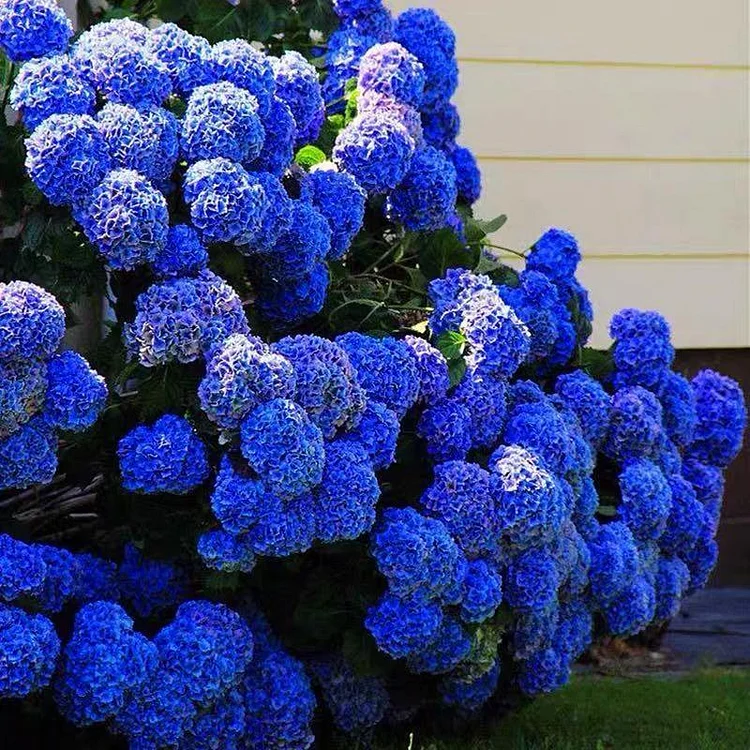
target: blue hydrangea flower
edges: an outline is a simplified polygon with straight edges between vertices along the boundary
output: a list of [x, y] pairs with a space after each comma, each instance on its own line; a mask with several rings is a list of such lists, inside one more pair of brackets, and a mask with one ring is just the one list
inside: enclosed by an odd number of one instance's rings
[[211, 421], [225, 429], [237, 428], [245, 417], [262, 403], [278, 398], [293, 398], [296, 391], [296, 379], [294, 367], [284, 356], [271, 350], [265, 343], [253, 336], [235, 334], [225, 339], [213, 352], [207, 364], [206, 373], [198, 388], [198, 394], [202, 408]]
[[500, 664], [496, 659], [487, 671], [476, 677], [473, 676], [463, 680], [460, 676], [449, 676], [442, 681], [439, 687], [442, 700], [446, 705], [457, 707], [460, 711], [469, 713], [477, 711], [490, 699], [497, 689], [500, 675]]
[[80, 75], [96, 88], [95, 80], [96, 74], [113, 48], [129, 43], [136, 47], [143, 47], [148, 43], [149, 31], [146, 26], [129, 18], [122, 18], [96, 24], [83, 32], [71, 48], [71, 58]]
[[578, 418], [585, 438], [595, 446], [599, 446], [605, 437], [609, 426], [611, 399], [602, 386], [583, 370], [576, 370], [570, 373], [566, 373], [558, 377], [555, 386], [555, 392], [569, 408], [573, 410]]
[[660, 385], [674, 358], [674, 349], [672, 345], [669, 325], [661, 314], [651, 311], [644, 311], [633, 309], [624, 309], [613, 316], [610, 325], [610, 335], [614, 339], [613, 358], [615, 368], [614, 383], [616, 387], [639, 385], [648, 388], [655, 388]]
[[326, 444], [324, 470], [320, 486], [314, 491], [316, 531], [317, 539], [327, 543], [345, 539], [354, 539], [373, 528], [376, 516], [375, 509], [380, 496], [380, 488], [370, 459], [364, 448], [352, 439], [334, 441]]
[[505, 422], [507, 407], [507, 386], [504, 380], [482, 376], [480, 372], [468, 371], [455, 389], [452, 398], [463, 405], [470, 412], [471, 422], [471, 439], [473, 448], [492, 448], [499, 442]]
[[77, 577], [75, 595], [76, 600], [83, 603], [100, 600], [115, 601], [119, 599], [119, 587], [117, 577], [117, 566], [114, 562], [86, 553], [77, 553], [75, 557], [77, 562]]
[[531, 452], [519, 446], [501, 446], [490, 458], [489, 466], [495, 479], [493, 486], [495, 497], [497, 519], [504, 535], [511, 545], [522, 548], [550, 539], [561, 526], [564, 515], [560, 491], [553, 477], [544, 469], [540, 459]]
[[445, 226], [449, 216], [454, 209], [457, 197], [456, 172], [451, 162], [438, 150], [428, 145], [416, 151], [410, 163], [409, 170], [395, 189], [389, 194], [385, 212], [391, 220], [403, 224], [406, 229], [413, 231], [437, 230]]
[[421, 117], [425, 142], [429, 145], [442, 150], [449, 150], [453, 145], [459, 133], [461, 124], [460, 116], [457, 107], [450, 102], [442, 100], [422, 109]]
[[166, 201], [163, 195], [152, 186], [145, 177], [132, 170], [124, 169], [111, 171], [92, 193], [89, 203], [81, 213], [80, 219], [87, 237], [97, 248], [111, 268], [118, 270], [132, 270], [139, 265], [153, 261], [166, 242], [168, 230], [169, 216]]
[[343, 113], [345, 108], [346, 83], [352, 79], [357, 79], [360, 61], [367, 51], [379, 41], [374, 37], [365, 35], [356, 29], [347, 24], [338, 28], [328, 39], [325, 57], [327, 72], [326, 78], [322, 86], [322, 92], [328, 114]]
[[435, 639], [422, 650], [408, 657], [408, 668], [413, 673], [443, 674], [453, 671], [466, 659], [471, 650], [472, 640], [467, 632], [458, 619], [447, 614], [443, 619]]
[[493, 550], [497, 542], [498, 528], [493, 499], [490, 489], [490, 475], [478, 465], [461, 461], [452, 461], [435, 466], [433, 482], [424, 493], [420, 501], [421, 505], [428, 514], [442, 522], [465, 554], [471, 558]]
[[553, 647], [535, 652], [519, 664], [518, 685], [523, 693], [531, 696], [555, 691], [560, 688], [569, 680], [569, 666], [564, 656], [558, 649]]
[[331, 440], [339, 429], [355, 424], [365, 406], [365, 398], [357, 379], [357, 375], [344, 349], [332, 341], [311, 334], [282, 338], [273, 347], [273, 352], [289, 361], [295, 375], [297, 388], [296, 401], [307, 413], [310, 418], [321, 430], [326, 439]]
[[250, 177], [261, 185], [266, 196], [267, 206], [262, 216], [260, 228], [250, 244], [239, 246], [240, 251], [245, 255], [264, 254], [272, 252], [280, 238], [292, 228], [294, 207], [296, 203], [289, 196], [280, 179], [276, 176], [268, 172], [250, 172]]
[[665, 555], [681, 556], [693, 547], [698, 540], [704, 524], [706, 512], [703, 505], [698, 499], [692, 484], [676, 473], [668, 478], [672, 501], [670, 513], [663, 532], [658, 540], [660, 547]]
[[12, 62], [20, 62], [65, 51], [73, 34], [73, 26], [62, 8], [53, 0], [6, 0], [0, 7], [0, 47]]
[[142, 114], [149, 130], [153, 134], [154, 146], [156, 153], [149, 175], [163, 192], [168, 193], [172, 190], [171, 177], [179, 156], [179, 120], [169, 111], [160, 107], [153, 107], [143, 110]]
[[221, 157], [239, 162], [251, 161], [259, 156], [266, 135], [258, 111], [258, 102], [250, 93], [226, 81], [197, 87], [191, 94], [181, 126], [181, 145], [184, 156], [190, 162]]
[[145, 43], [146, 48], [155, 56], [168, 72], [174, 89], [187, 97], [196, 87], [215, 82], [216, 76], [211, 46], [204, 38], [193, 35], [173, 23], [164, 23], [150, 31]]
[[293, 280], [282, 280], [265, 277], [258, 291], [257, 306], [262, 315], [273, 325], [279, 328], [288, 328], [298, 324], [320, 312], [324, 305], [330, 280], [327, 264], [322, 262], [315, 265], [307, 275]]
[[716, 564], [718, 557], [718, 545], [712, 534], [712, 526], [710, 519], [706, 519], [706, 524], [703, 529], [696, 544], [689, 552], [685, 553], [683, 560], [688, 567], [690, 574], [690, 581], [687, 593], [690, 594], [705, 586]]
[[35, 416], [6, 438], [0, 441], [0, 489], [24, 489], [36, 484], [46, 484], [52, 480], [57, 469], [57, 439], [52, 429], [43, 416]]
[[161, 156], [158, 149], [159, 144], [156, 130], [150, 127], [146, 117], [142, 115], [131, 105], [108, 103], [97, 113], [97, 125], [105, 140], [113, 168], [132, 170], [150, 178], [155, 174], [157, 161]]
[[331, 245], [327, 258], [331, 260], [339, 260], [344, 256], [363, 223], [365, 210], [366, 194], [350, 174], [339, 172], [332, 163], [324, 163], [315, 167], [302, 181], [301, 199], [308, 202], [327, 220], [331, 233]]
[[37, 360], [0, 360], [0, 440], [7, 438], [43, 408], [47, 386], [45, 365]]
[[42, 555], [41, 546], [27, 544], [6, 534], [0, 534], [0, 600], [11, 602], [23, 598], [38, 598], [43, 594], [47, 567]]
[[162, 279], [194, 275], [205, 269], [208, 263], [208, 253], [195, 230], [188, 224], [178, 224], [169, 228], [164, 246], [158, 250], [152, 265], [155, 274]]
[[435, 11], [425, 8], [411, 8], [400, 14], [395, 24], [394, 33], [395, 40], [401, 44], [420, 60], [424, 67], [426, 79], [423, 102], [430, 105], [440, 100], [449, 100], [457, 88], [458, 80], [458, 73], [455, 55], [455, 36], [452, 30]]
[[688, 450], [689, 455], [699, 461], [720, 467], [726, 467], [740, 451], [748, 418], [745, 398], [739, 385], [733, 380], [714, 371], [706, 369], [698, 373], [691, 382], [695, 393], [697, 414], [698, 419], [694, 439]]
[[468, 408], [458, 401], [451, 398], [444, 398], [423, 411], [417, 427], [417, 433], [425, 440], [427, 451], [436, 462], [461, 460], [465, 458], [472, 445], [471, 424], [471, 414]]
[[682, 463], [681, 475], [689, 481], [695, 490], [700, 503], [707, 504], [713, 501], [720, 501], [724, 493], [724, 477], [720, 468], [699, 462], [693, 458], [688, 458]]
[[123, 487], [129, 491], [147, 494], [165, 493], [186, 494], [204, 482], [209, 472], [206, 448], [191, 425], [184, 418], [167, 413], [151, 425], [139, 425], [124, 436], [119, 442], [118, 453]]
[[319, 263], [324, 261], [330, 252], [332, 234], [325, 217], [310, 204], [301, 200], [292, 201], [289, 226], [279, 236], [269, 253], [264, 257], [266, 272], [277, 278], [290, 280], [306, 276]]
[[110, 163], [106, 142], [93, 119], [86, 114], [54, 114], [47, 118], [26, 140], [26, 170], [35, 184], [53, 205], [78, 204], [88, 201], [92, 192], [109, 171]]
[[414, 148], [421, 148], [425, 143], [420, 111], [412, 106], [373, 91], [367, 91], [359, 94], [357, 100], [357, 112], [361, 115], [371, 115], [378, 116], [398, 122], [404, 127], [413, 140]]
[[325, 457], [322, 433], [299, 405], [287, 399], [277, 398], [257, 406], [241, 423], [241, 451], [251, 467], [262, 479], [272, 491], [280, 497], [293, 498], [311, 489], [321, 482]]
[[570, 285], [575, 275], [576, 269], [581, 258], [579, 247], [575, 237], [562, 229], [551, 228], [534, 243], [526, 260], [526, 269], [532, 271], [538, 271], [546, 276], [559, 286], [564, 288]]
[[681, 559], [675, 558], [662, 557], [659, 561], [655, 582], [656, 605], [655, 616], [656, 621], [669, 621], [678, 614], [682, 598], [686, 591], [690, 581], [690, 571]]
[[226, 530], [232, 534], [239, 535], [248, 531], [259, 521], [264, 509], [279, 502], [268, 490], [261, 481], [253, 477], [243, 475], [240, 468], [236, 468], [228, 454], [222, 457], [211, 499], [211, 505], [215, 516]]
[[67, 550], [47, 545], [37, 545], [39, 552], [46, 567], [46, 571], [43, 588], [37, 600], [38, 605], [46, 613], [59, 613], [67, 602], [75, 596], [79, 574], [77, 558]]
[[184, 599], [187, 591], [187, 582], [184, 571], [172, 563], [167, 561], [145, 558], [133, 544], [127, 544], [124, 550], [124, 557], [118, 569], [118, 584], [122, 597], [139, 617], [147, 617], [173, 606]]
[[617, 597], [604, 603], [602, 610], [609, 630], [612, 634], [620, 636], [634, 635], [641, 631], [654, 619], [656, 604], [656, 597], [653, 583], [644, 575], [638, 575]]
[[694, 393], [689, 381], [683, 376], [673, 372], [669, 372], [664, 376], [658, 396], [663, 410], [663, 424], [669, 438], [679, 446], [686, 446], [692, 441], [697, 421], [696, 401]]
[[365, 621], [365, 625], [374, 638], [379, 649], [394, 659], [405, 658], [423, 651], [427, 645], [436, 640], [443, 620], [443, 612], [439, 604], [433, 602], [425, 603], [412, 599], [403, 599], [391, 593], [386, 593], [377, 604], [369, 609]]
[[282, 57], [274, 60], [274, 77], [276, 85], [276, 96], [287, 104], [293, 116], [297, 130], [297, 143], [315, 141], [322, 123], [325, 106], [316, 69], [298, 52], [289, 50]]
[[232, 287], [210, 271], [204, 269], [194, 278], [179, 278], [152, 285], [136, 299], [136, 316], [132, 323], [125, 323], [123, 334], [128, 351], [147, 368], [172, 361], [191, 362], [211, 352], [222, 340], [235, 333], [249, 334], [249, 327], [240, 299]]
[[513, 656], [517, 659], [525, 659], [530, 657], [535, 653], [551, 647], [555, 641], [560, 623], [560, 606], [557, 600], [542, 610], [516, 611], [513, 633], [512, 648]]
[[239, 750], [244, 738], [245, 718], [244, 695], [242, 687], [240, 686], [231, 689], [212, 705], [210, 709], [197, 716], [194, 721], [187, 729], [181, 741], [181, 747], [185, 750]]
[[617, 521], [598, 527], [594, 535], [587, 540], [591, 556], [591, 565], [589, 573], [591, 590], [594, 599], [600, 603], [609, 601], [620, 595], [625, 588], [631, 584], [637, 574], [639, 566], [637, 548], [631, 531], [624, 523]]
[[44, 409], [45, 418], [55, 427], [64, 430], [79, 431], [87, 429], [96, 421], [106, 401], [108, 393], [104, 378], [94, 371], [83, 357], [74, 351], [65, 351], [51, 359], [47, 366], [47, 388]]
[[408, 345], [402, 341], [390, 337], [376, 338], [353, 332], [338, 337], [336, 341], [346, 352], [357, 373], [359, 382], [371, 400], [378, 401], [393, 411], [401, 418], [416, 401], [419, 394], [419, 379], [417, 368]]
[[310, 666], [321, 689], [323, 698], [337, 728], [348, 734], [358, 734], [377, 725], [384, 717], [389, 705], [389, 698], [383, 677], [372, 675], [359, 675], [340, 655], [324, 659], [317, 660]]
[[467, 204], [471, 205], [480, 199], [482, 189], [482, 179], [476, 156], [470, 149], [462, 146], [454, 146], [449, 152], [456, 174], [456, 182], [458, 197]]
[[199, 537], [197, 544], [197, 551], [204, 564], [209, 568], [222, 572], [237, 572], [250, 573], [255, 566], [256, 558], [251, 546], [247, 542], [245, 538], [228, 532], [223, 529], [218, 529], [205, 532]]
[[481, 622], [491, 617], [500, 605], [502, 601], [502, 580], [496, 570], [483, 560], [474, 560], [469, 563], [468, 571], [463, 583], [464, 592], [461, 604], [461, 618], [467, 622]]
[[526, 610], [542, 610], [552, 604], [555, 600], [560, 582], [560, 574], [554, 557], [548, 550], [541, 548], [528, 550], [520, 554], [509, 563], [505, 576], [503, 589], [506, 601], [511, 607]]
[[568, 661], [572, 661], [580, 657], [590, 645], [592, 641], [593, 620], [591, 611], [583, 599], [571, 599], [562, 604], [560, 610], [560, 616], [555, 635], [555, 640], [558, 648]]
[[419, 384], [419, 393], [418, 400], [426, 405], [434, 404], [445, 397], [450, 386], [450, 381], [447, 361], [442, 353], [423, 338], [409, 335], [404, 338], [404, 343], [409, 347], [417, 369]]
[[247, 165], [249, 169], [268, 172], [277, 176], [282, 176], [293, 160], [297, 129], [291, 110], [281, 99], [274, 97], [270, 103], [267, 117], [263, 119], [265, 134], [264, 144], [258, 157], [251, 164]]
[[367, 453], [375, 470], [385, 469], [395, 461], [396, 448], [401, 426], [397, 415], [381, 403], [369, 400], [355, 427], [343, 435], [343, 439], [351, 439], [357, 442]]
[[144, 636], [133, 630], [133, 621], [118, 604], [100, 601], [84, 605], [75, 616], [72, 636], [64, 648], [59, 672], [55, 680], [55, 699], [60, 711], [67, 720], [78, 726], [86, 726], [112, 718], [122, 709], [128, 696], [147, 682], [156, 666], [157, 654], [156, 647]]
[[91, 87], [79, 77], [68, 56], [61, 55], [53, 57], [32, 60], [23, 66], [16, 77], [10, 99], [11, 106], [20, 112], [27, 130], [32, 131], [48, 117], [54, 114], [89, 115], [93, 113], [95, 102], [95, 93]]
[[0, 698], [23, 698], [48, 686], [56, 668], [60, 650], [60, 640], [51, 621], [41, 614], [28, 614], [17, 607], [0, 604]]
[[314, 497], [309, 493], [304, 493], [291, 500], [283, 501], [274, 496], [261, 508], [257, 523], [247, 534], [247, 542], [256, 554], [277, 557], [283, 557], [307, 551], [313, 544], [316, 533], [316, 517], [317, 509]]
[[609, 429], [603, 451], [611, 457], [621, 461], [631, 458], [644, 457], [650, 455], [656, 445], [662, 428], [662, 408], [656, 397], [650, 392], [639, 386], [619, 389], [612, 397], [612, 407]]
[[419, 107], [422, 101], [426, 77], [423, 66], [415, 56], [395, 41], [374, 45], [364, 54], [359, 64], [358, 87], [362, 92], [371, 91], [387, 96], [415, 107]]
[[621, 502], [618, 508], [618, 515], [630, 529], [637, 540], [656, 540], [665, 529], [672, 505], [672, 495], [669, 484], [663, 474], [655, 464], [645, 459], [634, 459], [626, 463], [619, 477], [619, 483], [621, 494]]
[[246, 90], [258, 101], [259, 111], [265, 123], [273, 119], [273, 113], [270, 109], [276, 88], [272, 58], [255, 48], [245, 39], [230, 39], [221, 41], [213, 45], [211, 56], [212, 58], [214, 74], [218, 80], [227, 81], [242, 89]]
[[403, 123], [391, 114], [385, 113], [366, 112], [359, 115], [345, 128], [339, 132], [333, 150], [332, 158], [339, 168], [352, 175], [359, 185], [371, 194], [385, 193], [395, 188], [407, 174], [415, 148], [414, 140]]
[[367, 16], [378, 11], [382, 6], [382, 0], [333, 0], [333, 9], [337, 16], [341, 19], [347, 20], [353, 18], [358, 18]]
[[260, 183], [252, 179], [242, 166], [223, 158], [195, 162], [186, 172], [183, 185], [185, 201], [189, 204], [192, 223], [206, 242], [231, 242], [242, 245], [251, 242], [261, 229], [263, 215], [267, 208], [267, 199]]

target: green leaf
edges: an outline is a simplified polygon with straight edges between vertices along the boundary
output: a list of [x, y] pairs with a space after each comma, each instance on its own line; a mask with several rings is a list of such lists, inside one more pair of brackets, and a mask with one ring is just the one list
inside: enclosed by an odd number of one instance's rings
[[436, 348], [442, 353], [446, 360], [450, 362], [454, 360], [460, 359], [464, 351], [466, 344], [466, 338], [462, 333], [455, 331], [447, 331], [440, 335], [435, 343]]
[[442, 277], [448, 268], [460, 268], [473, 269], [478, 264], [480, 252], [478, 248], [469, 248], [465, 246], [451, 229], [446, 228], [435, 232], [420, 234], [417, 242], [419, 266], [425, 276], [429, 280]]
[[613, 517], [617, 515], [617, 507], [610, 505], [599, 505], [597, 509], [597, 514], [606, 517]]
[[295, 163], [308, 170], [313, 166], [320, 163], [325, 162], [327, 158], [325, 153], [319, 148], [313, 145], [305, 145], [299, 150], [295, 156]]
[[614, 366], [610, 352], [598, 350], [588, 347], [584, 347], [579, 350], [578, 363], [580, 368], [582, 369], [595, 379], [601, 381], [606, 381], [612, 373]]
[[474, 220], [475, 225], [486, 235], [489, 235], [499, 230], [507, 221], [507, 215], [501, 215], [489, 220]]
[[462, 380], [467, 368], [465, 360], [461, 358], [449, 363], [449, 379], [451, 387], [457, 386]]

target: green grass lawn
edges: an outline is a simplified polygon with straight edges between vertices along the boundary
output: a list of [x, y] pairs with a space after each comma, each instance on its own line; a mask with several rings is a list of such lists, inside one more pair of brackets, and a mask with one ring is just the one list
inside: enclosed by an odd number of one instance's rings
[[653, 676], [633, 678], [577, 677], [567, 687], [555, 694], [540, 698], [496, 726], [484, 728], [471, 740], [438, 741], [417, 737], [412, 737], [411, 750], [595, 750], [652, 748], [662, 750], [750, 750], [750, 671], [711, 668], [680, 677]]

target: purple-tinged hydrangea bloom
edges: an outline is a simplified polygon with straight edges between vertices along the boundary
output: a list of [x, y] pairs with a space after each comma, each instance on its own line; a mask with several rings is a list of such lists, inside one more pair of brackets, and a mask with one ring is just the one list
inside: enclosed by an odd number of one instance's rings
[[293, 366], [285, 357], [272, 351], [265, 343], [253, 336], [234, 334], [225, 339], [213, 352], [206, 368], [206, 373], [198, 388], [198, 394], [202, 408], [211, 421], [225, 429], [237, 428], [245, 417], [262, 403], [278, 398], [293, 398], [295, 394], [296, 378]]
[[47, 364], [47, 378], [48, 384], [44, 409], [45, 418], [55, 427], [62, 430], [81, 431], [87, 429], [96, 421], [107, 399], [107, 387], [103, 378], [91, 368], [86, 360], [76, 352], [68, 350], [56, 356]]
[[258, 157], [251, 164], [247, 165], [249, 169], [268, 172], [277, 176], [281, 176], [289, 166], [293, 159], [297, 128], [290, 109], [281, 99], [274, 97], [270, 103], [268, 116], [264, 118], [265, 138], [263, 147]]
[[0, 534], [0, 601], [11, 602], [23, 598], [39, 598], [43, 593], [47, 569], [41, 551], [41, 545], [27, 544], [6, 534]]
[[418, 652], [409, 656], [408, 661], [409, 670], [414, 673], [443, 674], [453, 671], [470, 653], [472, 646], [472, 640], [466, 630], [458, 619], [452, 616], [445, 616], [442, 622], [435, 639]]
[[321, 262], [315, 265], [307, 275], [293, 280], [280, 280], [269, 277], [264, 277], [258, 292], [257, 306], [262, 315], [277, 328], [287, 328], [297, 325], [320, 312], [324, 305], [330, 279], [327, 264]]
[[610, 325], [610, 334], [614, 340], [613, 357], [615, 368], [614, 383], [616, 387], [637, 385], [652, 389], [660, 385], [674, 358], [674, 349], [671, 342], [669, 325], [661, 314], [651, 311], [643, 311], [629, 308], [622, 310], [613, 316]]
[[132, 270], [142, 264], [152, 262], [167, 241], [169, 217], [166, 201], [163, 195], [151, 185], [145, 177], [130, 169], [112, 170], [94, 190], [86, 207], [81, 212], [80, 218], [85, 234], [104, 257], [108, 265], [115, 270]]
[[638, 540], [655, 540], [664, 532], [672, 505], [672, 492], [665, 476], [655, 464], [646, 459], [635, 459], [627, 461], [618, 479], [622, 498], [617, 513]]
[[357, 734], [376, 726], [384, 717], [389, 705], [389, 699], [384, 679], [379, 676], [358, 674], [342, 656], [333, 656], [312, 662], [311, 670], [320, 686], [324, 701], [331, 714], [336, 728], [348, 734]]
[[208, 263], [208, 253], [194, 228], [186, 224], [177, 224], [169, 228], [164, 246], [158, 250], [156, 256], [152, 262], [154, 273], [161, 279], [195, 275], [206, 268]]
[[321, 482], [314, 492], [316, 531], [317, 538], [326, 543], [346, 539], [355, 539], [371, 529], [375, 522], [376, 516], [375, 508], [380, 497], [380, 488], [370, 459], [365, 449], [355, 441], [340, 439], [326, 444], [325, 465]]
[[192, 35], [173, 23], [164, 23], [150, 31], [144, 45], [160, 62], [169, 74], [173, 86], [176, 91], [187, 96], [197, 87], [215, 82], [216, 77], [211, 46], [204, 38]]
[[152, 285], [136, 299], [136, 316], [133, 322], [125, 324], [123, 333], [128, 351], [147, 368], [172, 361], [191, 362], [209, 353], [225, 338], [235, 333], [249, 333], [249, 327], [240, 298], [228, 284], [209, 270], [203, 270], [194, 278], [179, 278]]
[[470, 205], [475, 203], [480, 198], [482, 190], [482, 179], [476, 156], [470, 149], [462, 146], [456, 146], [449, 151], [456, 174], [456, 185], [459, 198]]
[[251, 161], [259, 156], [265, 139], [265, 131], [258, 112], [258, 102], [250, 93], [226, 81], [197, 87], [191, 94], [181, 125], [181, 146], [184, 157], [190, 162], [216, 158], [224, 158], [239, 162]]
[[373, 91], [366, 91], [358, 95], [357, 102], [357, 112], [361, 115], [374, 115], [394, 120], [402, 125], [411, 137], [415, 148], [420, 148], [425, 144], [420, 112], [417, 108]]
[[7, 438], [41, 410], [44, 404], [47, 385], [45, 365], [37, 360], [0, 360], [0, 440]]
[[581, 369], [558, 376], [555, 386], [555, 391], [569, 408], [577, 415], [585, 438], [595, 446], [599, 446], [605, 437], [609, 426], [611, 403], [611, 399], [599, 382], [595, 380]]
[[95, 121], [89, 115], [67, 114], [55, 114], [47, 118], [26, 140], [26, 169], [33, 182], [53, 205], [78, 204], [88, 201], [92, 192], [109, 171], [110, 163], [106, 142]]
[[497, 542], [498, 528], [488, 472], [478, 465], [461, 461], [452, 461], [435, 466], [433, 482], [424, 493], [420, 502], [426, 513], [442, 522], [467, 556], [471, 558], [493, 551]]
[[348, 431], [341, 437], [345, 440], [350, 439], [356, 441], [367, 453], [375, 470], [385, 469], [394, 462], [400, 429], [400, 421], [395, 413], [379, 402], [370, 400], [354, 428]]
[[345, 128], [338, 135], [334, 146], [332, 158], [339, 168], [353, 176], [360, 186], [372, 194], [384, 193], [395, 188], [407, 174], [415, 148], [414, 140], [402, 122], [390, 113], [366, 112], [359, 115]]
[[241, 423], [241, 450], [248, 463], [274, 493], [284, 498], [293, 498], [315, 487], [322, 480], [325, 455], [322, 433], [298, 404], [283, 398], [277, 398], [257, 406]]
[[198, 161], [187, 170], [184, 180], [184, 197], [190, 208], [190, 213], [193, 224], [206, 242], [232, 242], [240, 245], [250, 243], [261, 230], [263, 215], [267, 209], [267, 199], [261, 184], [252, 178], [242, 166], [223, 158]]
[[327, 258], [331, 260], [339, 260], [344, 256], [363, 223], [365, 210], [366, 194], [351, 175], [338, 171], [335, 165], [327, 162], [315, 167], [303, 180], [301, 190], [301, 198], [311, 204], [327, 220], [331, 233], [331, 245]]
[[0, 604], [0, 698], [23, 698], [48, 686], [56, 669], [60, 650], [60, 640], [51, 621], [41, 614], [29, 614], [17, 607]]
[[377, 338], [368, 336], [355, 332], [351, 332], [338, 337], [336, 341], [346, 352], [357, 373], [359, 382], [371, 400], [377, 401], [394, 411], [401, 419], [415, 403], [419, 394], [419, 379], [417, 368], [408, 345], [402, 341], [391, 337]]
[[429, 405], [434, 404], [445, 397], [450, 386], [450, 381], [448, 365], [444, 355], [427, 341], [420, 337], [409, 335], [404, 338], [404, 342], [409, 348], [416, 365], [419, 382], [419, 402]]
[[118, 604], [100, 601], [84, 605], [76, 615], [73, 626], [73, 634], [63, 650], [61, 666], [55, 681], [55, 699], [59, 709], [65, 718], [77, 726], [86, 726], [112, 718], [120, 711], [131, 693], [141, 688], [150, 678], [156, 666], [157, 648], [144, 636], [133, 630], [133, 621]]
[[417, 433], [425, 440], [427, 451], [435, 462], [463, 460], [471, 447], [472, 440], [471, 429], [471, 414], [469, 409], [459, 401], [451, 398], [445, 398], [423, 410], [417, 428]]
[[404, 658], [418, 653], [437, 638], [443, 619], [443, 611], [439, 604], [433, 602], [425, 603], [412, 599], [403, 599], [391, 593], [386, 593], [376, 605], [370, 608], [365, 620], [365, 625], [375, 639], [379, 649], [395, 659]]
[[438, 150], [428, 145], [415, 152], [406, 175], [389, 195], [386, 207], [386, 213], [391, 220], [402, 224], [407, 230], [414, 231], [436, 230], [445, 226], [457, 200], [456, 172], [451, 162]]
[[463, 596], [461, 604], [461, 618], [467, 622], [481, 622], [491, 617], [500, 605], [502, 601], [502, 579], [494, 568], [484, 560], [474, 560], [469, 563], [468, 571], [463, 583]]
[[301, 335], [283, 338], [272, 346], [273, 351], [290, 362], [296, 378], [297, 390], [296, 401], [307, 413], [310, 418], [321, 430], [326, 439], [332, 439], [338, 430], [356, 423], [365, 406], [365, 396], [358, 382], [356, 373], [345, 350], [334, 342], [317, 336]]
[[0, 7], [0, 48], [12, 62], [20, 62], [65, 51], [73, 34], [73, 26], [63, 10], [55, 0], [5, 0]]
[[52, 480], [57, 469], [57, 439], [52, 429], [43, 416], [35, 416], [8, 437], [0, 441], [0, 489], [24, 489], [35, 484], [46, 484]]
[[185, 598], [187, 591], [187, 581], [184, 571], [171, 562], [146, 558], [133, 544], [127, 544], [124, 550], [124, 558], [118, 569], [118, 584], [122, 597], [139, 617], [147, 617], [173, 606]]
[[65, 314], [62, 307], [52, 294], [40, 287], [25, 281], [13, 281], [7, 284], [0, 284], [0, 345], [0, 360], [34, 359], [47, 359], [57, 350], [61, 343], [65, 332]]
[[691, 381], [696, 400], [697, 422], [694, 438], [687, 451], [689, 456], [703, 462], [720, 467], [726, 467], [740, 451], [748, 417], [744, 394], [739, 386], [734, 380], [709, 369], [700, 371]]
[[16, 77], [10, 99], [11, 106], [20, 112], [27, 130], [32, 131], [48, 117], [55, 114], [88, 115], [93, 113], [95, 102], [95, 93], [91, 87], [78, 76], [75, 68], [67, 56], [58, 56], [33, 60], [23, 66]]
[[121, 439], [118, 446], [118, 452], [123, 487], [132, 492], [147, 494], [165, 493], [186, 494], [204, 482], [209, 472], [206, 448], [191, 425], [184, 418], [167, 413], [151, 425], [139, 425]]
[[623, 461], [629, 458], [646, 457], [653, 452], [662, 429], [662, 408], [656, 397], [649, 391], [639, 386], [621, 388], [612, 396], [612, 408], [609, 428], [604, 448], [605, 453], [616, 460]]
[[424, 68], [417, 58], [395, 41], [372, 46], [363, 56], [359, 64], [358, 87], [361, 92], [373, 91], [418, 108], [423, 98], [425, 82]]
[[293, 116], [297, 129], [297, 143], [316, 140], [322, 120], [324, 105], [317, 70], [297, 51], [287, 51], [280, 59], [274, 59], [274, 75], [276, 86], [276, 96], [287, 104]]
[[464, 679], [459, 676], [449, 676], [443, 679], [440, 685], [440, 692], [443, 702], [450, 706], [454, 706], [461, 711], [470, 713], [478, 710], [490, 699], [497, 689], [500, 675], [500, 663], [496, 660], [487, 671], [478, 676], [474, 676]]
[[260, 114], [265, 122], [273, 120], [272, 102], [276, 88], [272, 58], [254, 47], [244, 39], [222, 40], [213, 46], [211, 54], [215, 76], [219, 80], [227, 81], [242, 89], [246, 90], [257, 100]]

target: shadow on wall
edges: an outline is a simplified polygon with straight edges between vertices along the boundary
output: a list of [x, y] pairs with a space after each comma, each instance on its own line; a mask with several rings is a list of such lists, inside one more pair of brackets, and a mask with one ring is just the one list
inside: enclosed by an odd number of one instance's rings
[[[750, 586], [750, 433], [746, 433], [745, 440], [742, 450], [726, 473], [726, 487], [724, 504], [718, 538], [720, 552], [718, 565], [712, 577], [710, 586]], [[709, 350], [678, 350], [675, 369], [690, 377], [705, 367], [716, 370], [737, 380], [746, 396], [746, 401], [750, 406], [750, 349], [719, 349]]]

